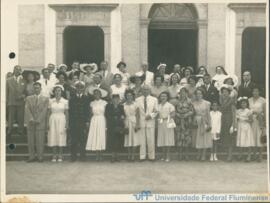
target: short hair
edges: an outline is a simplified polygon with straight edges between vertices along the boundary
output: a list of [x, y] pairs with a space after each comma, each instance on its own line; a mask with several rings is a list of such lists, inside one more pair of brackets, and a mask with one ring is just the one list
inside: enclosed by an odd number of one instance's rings
[[226, 84], [227, 81], [230, 80], [232, 81], [232, 85], [234, 85], [234, 83], [233, 78], [229, 77], [227, 78], [223, 81], [223, 84]]
[[135, 92], [131, 89], [127, 89], [124, 94], [125, 99], [127, 99], [127, 94], [132, 94], [133, 98], [134, 101], [135, 99]]
[[103, 78], [101, 74], [97, 73], [95, 73], [94, 76], [94, 77], [98, 76], [101, 80]]
[[117, 73], [115, 74], [114, 74], [113, 78], [114, 80], [117, 76], [121, 76], [120, 77], [122, 81], [122, 75], [118, 73]]
[[75, 72], [70, 73], [68, 77], [69, 80], [71, 80], [75, 77], [73, 76], [77, 76], [79, 79], [80, 72], [79, 71], [75, 71]]
[[121, 61], [117, 64], [117, 68], [121, 68], [120, 67], [122, 64], [125, 68], [126, 67], [126, 63], [122, 61]]
[[44, 71], [48, 71], [49, 73], [49, 69], [47, 68], [43, 68], [41, 71], [42, 74], [44, 74]]
[[202, 94], [204, 99], [205, 93], [204, 89], [203, 89], [200, 87], [199, 87], [195, 89], [194, 94], [195, 96], [198, 92], [199, 90]]
[[40, 86], [41, 87], [42, 86], [40, 82], [34, 82], [33, 86]]
[[221, 87], [220, 91], [221, 93], [225, 90], [226, 90], [230, 93], [231, 93], [231, 89], [230, 89], [226, 87]]
[[161, 78], [161, 81], [164, 82], [164, 76], [159, 74], [155, 74], [154, 77], [154, 82], [155, 82], [157, 78]]
[[193, 79], [196, 83], [197, 81], [197, 77], [193, 75], [192, 75], [188, 78], [188, 82], [189, 84], [191, 79]]
[[58, 71], [60, 72], [57, 72], [56, 77], [58, 80], [60, 76], [63, 75], [66, 82], [67, 78], [68, 78], [66, 73], [62, 71]]
[[63, 96], [63, 89], [61, 87], [57, 86], [53, 87], [52, 93], [53, 92], [52, 96], [55, 97], [55, 92], [58, 87], [61, 91], [61, 96]]
[[243, 76], [245, 73], [249, 73], [251, 76], [251, 71], [249, 70], [245, 70], [244, 72], [243, 70]]

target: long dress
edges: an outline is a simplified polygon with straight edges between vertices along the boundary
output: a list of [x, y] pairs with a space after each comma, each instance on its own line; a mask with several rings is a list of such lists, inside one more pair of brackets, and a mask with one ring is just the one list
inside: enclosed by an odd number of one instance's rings
[[159, 103], [158, 108], [159, 113], [158, 128], [157, 147], [168, 146], [173, 146], [175, 145], [174, 134], [174, 128], [168, 128], [167, 125], [167, 120], [171, 113], [175, 111], [175, 108], [171, 103], [167, 102], [164, 105]]
[[175, 118], [176, 126], [175, 133], [176, 141], [176, 145], [182, 147], [189, 147], [192, 143], [192, 136], [190, 127], [194, 113], [194, 109], [192, 104], [190, 100], [188, 99], [184, 100], [180, 100], [178, 104], [176, 106], [176, 114]]
[[255, 145], [253, 134], [251, 126], [251, 123], [248, 121], [250, 116], [252, 116], [252, 112], [250, 109], [246, 108], [247, 109], [239, 109], [236, 111], [237, 125], [237, 140], [236, 145], [239, 147], [251, 147]]
[[58, 103], [55, 98], [54, 98], [50, 100], [49, 105], [49, 109], [51, 110], [51, 114], [49, 119], [49, 123], [48, 142], [48, 146], [52, 147], [57, 146], [61, 147], [66, 146], [67, 133], [66, 132], [66, 119], [64, 111], [68, 109], [68, 101], [63, 98], [61, 98]]
[[128, 128], [129, 129], [129, 133], [127, 134], [125, 134], [124, 146], [126, 147], [130, 147], [139, 146], [140, 144], [140, 138], [138, 133], [136, 131], [135, 133], [136, 119], [136, 111], [138, 107], [134, 101], [132, 104], [129, 104], [125, 103], [124, 106], [125, 116], [126, 114], [125, 124]]
[[86, 146], [86, 150], [96, 151], [99, 150], [105, 150], [106, 146], [106, 125], [105, 112], [105, 108], [107, 104], [107, 102], [101, 99], [100, 100], [96, 100], [90, 103], [90, 106], [92, 110], [93, 115], [91, 119], [90, 127], [88, 135], [88, 138]]
[[180, 92], [181, 86], [177, 84], [178, 85], [173, 86], [175, 85], [172, 85], [168, 87], [168, 91], [170, 96], [170, 98], [169, 102], [175, 106], [176, 106], [178, 102], [178, 98], [177, 97], [179, 90]]
[[252, 127], [255, 146], [258, 147], [264, 146], [261, 142], [262, 129], [260, 128], [265, 128], [265, 109], [266, 101], [263, 97], [259, 97], [256, 101], [252, 96], [250, 99], [249, 97], [249, 106], [251, 110], [253, 113], [253, 121], [251, 125]]
[[196, 123], [198, 127], [196, 130], [196, 148], [199, 149], [211, 148], [212, 146], [212, 138], [210, 130], [208, 133], [206, 130], [206, 126], [211, 126], [210, 111], [210, 102], [206, 101], [207, 100], [203, 100], [201, 101], [193, 101], [193, 105], [195, 112], [195, 116], [194, 118]]
[[220, 110], [222, 114], [221, 119], [221, 131], [220, 136], [222, 145], [225, 146], [233, 146], [234, 142], [234, 136], [231, 135], [230, 130], [231, 126], [233, 125], [233, 121], [235, 112], [235, 106], [234, 99], [230, 97], [226, 98], [225, 99], [222, 95], [220, 98]]

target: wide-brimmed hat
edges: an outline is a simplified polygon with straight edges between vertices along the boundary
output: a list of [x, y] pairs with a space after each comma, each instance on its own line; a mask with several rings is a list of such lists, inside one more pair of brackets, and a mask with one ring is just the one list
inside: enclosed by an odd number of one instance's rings
[[181, 68], [181, 72], [183, 73], [187, 70], [190, 70], [191, 74], [195, 71], [194, 70], [191, 66], [188, 66]]
[[22, 72], [22, 76], [26, 81], [27, 79], [29, 74], [33, 74], [34, 76], [34, 81], [36, 81], [40, 79], [40, 75], [37, 71], [31, 70], [25, 70]]
[[165, 67], [166, 69], [167, 65], [163, 63], [161, 63], [157, 66], [157, 70], [158, 70], [162, 67]]
[[234, 84], [233, 85], [235, 88], [238, 84], [238, 77], [235, 75], [234, 75], [230, 74], [232, 75], [227, 75], [227, 76], [223, 81], [224, 84], [227, 79], [232, 79], [232, 80]]
[[89, 88], [88, 92], [93, 95], [95, 90], [96, 92], [97, 90], [101, 93], [101, 97], [103, 98], [107, 96], [108, 94], [109, 93], [105, 90], [100, 88], [94, 87], [93, 88]]
[[144, 74], [140, 76], [138, 75], [132, 75], [129, 79], [131, 83], [135, 83], [135, 82], [137, 78], [141, 79], [142, 83], [144, 82], [146, 77], [145, 78], [145, 74]]
[[98, 69], [98, 68], [97, 64], [93, 63], [88, 64], [84, 63], [85, 64], [80, 64], [80, 69], [82, 72], [86, 72], [85, 68], [86, 69], [88, 67], [90, 67], [91, 68], [93, 73], [95, 73]]

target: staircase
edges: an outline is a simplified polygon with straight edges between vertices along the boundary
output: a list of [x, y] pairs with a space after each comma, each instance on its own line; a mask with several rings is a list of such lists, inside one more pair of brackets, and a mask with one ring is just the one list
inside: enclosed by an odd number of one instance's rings
[[[9, 161], [20, 161], [27, 160], [28, 158], [28, 154], [27, 139], [26, 132], [24, 135], [20, 135], [16, 132], [16, 128], [11, 136], [6, 138], [6, 160]], [[52, 151], [49, 147], [45, 146], [44, 158], [45, 162], [46, 160], [50, 160], [52, 157]], [[70, 154], [70, 147], [68, 146], [66, 147], [65, 147], [63, 152], [64, 160], [69, 160]], [[223, 150], [221, 145], [219, 148], [218, 158], [226, 160], [226, 154], [224, 148]], [[196, 149], [190, 149], [189, 153], [190, 159], [196, 159]], [[177, 151], [175, 147], [171, 149], [171, 159], [177, 159]], [[89, 152], [88, 150], [87, 155], [87, 159], [91, 160], [95, 160], [95, 152]], [[127, 150], [123, 149], [119, 155], [121, 159], [127, 159]], [[106, 160], [111, 158], [111, 153], [107, 151], [106, 150], [103, 154], [103, 158]], [[158, 160], [161, 156], [161, 150], [160, 148], [156, 148], [156, 157]], [[267, 153], [266, 148], [263, 153], [264, 160], [265, 159], [267, 158]], [[236, 151], [235, 149], [234, 155], [238, 155], [237, 149]], [[139, 157], [139, 153], [138, 151], [136, 156], [137, 158]], [[209, 149], [207, 153], [210, 153]]]

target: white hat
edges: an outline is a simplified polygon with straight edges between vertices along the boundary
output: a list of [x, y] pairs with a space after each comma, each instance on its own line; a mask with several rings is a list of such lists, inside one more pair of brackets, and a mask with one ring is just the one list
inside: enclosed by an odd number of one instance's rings
[[101, 97], [103, 98], [107, 96], [108, 94], [109, 93], [105, 90], [100, 88], [94, 87], [91, 88], [91, 86], [88, 91], [89, 93], [89, 94], [93, 95], [95, 93], [93, 92], [97, 90], [101, 93]]
[[73, 84], [76, 86], [78, 85], [85, 86], [85, 83], [82, 81], [77, 81]]
[[53, 90], [58, 87], [59, 89], [60, 87], [62, 91], [64, 91], [64, 87], [62, 85], [56, 84], [53, 88]]
[[167, 65], [165, 64], [161, 63], [157, 66], [157, 69], [158, 71], [161, 67], [165, 67], [166, 69]]
[[238, 77], [236, 75], [232, 74], [230, 75], [228, 75], [224, 78], [223, 83], [226, 79], [231, 78], [233, 81], [234, 85], [232, 86], [236, 87], [238, 84]]
[[97, 64], [93, 63], [88, 64], [86, 63], [82, 64], [80, 64], [80, 69], [82, 72], [86, 72], [85, 69], [87, 67], [91, 67], [93, 73], [95, 73], [98, 69], [98, 68]]

